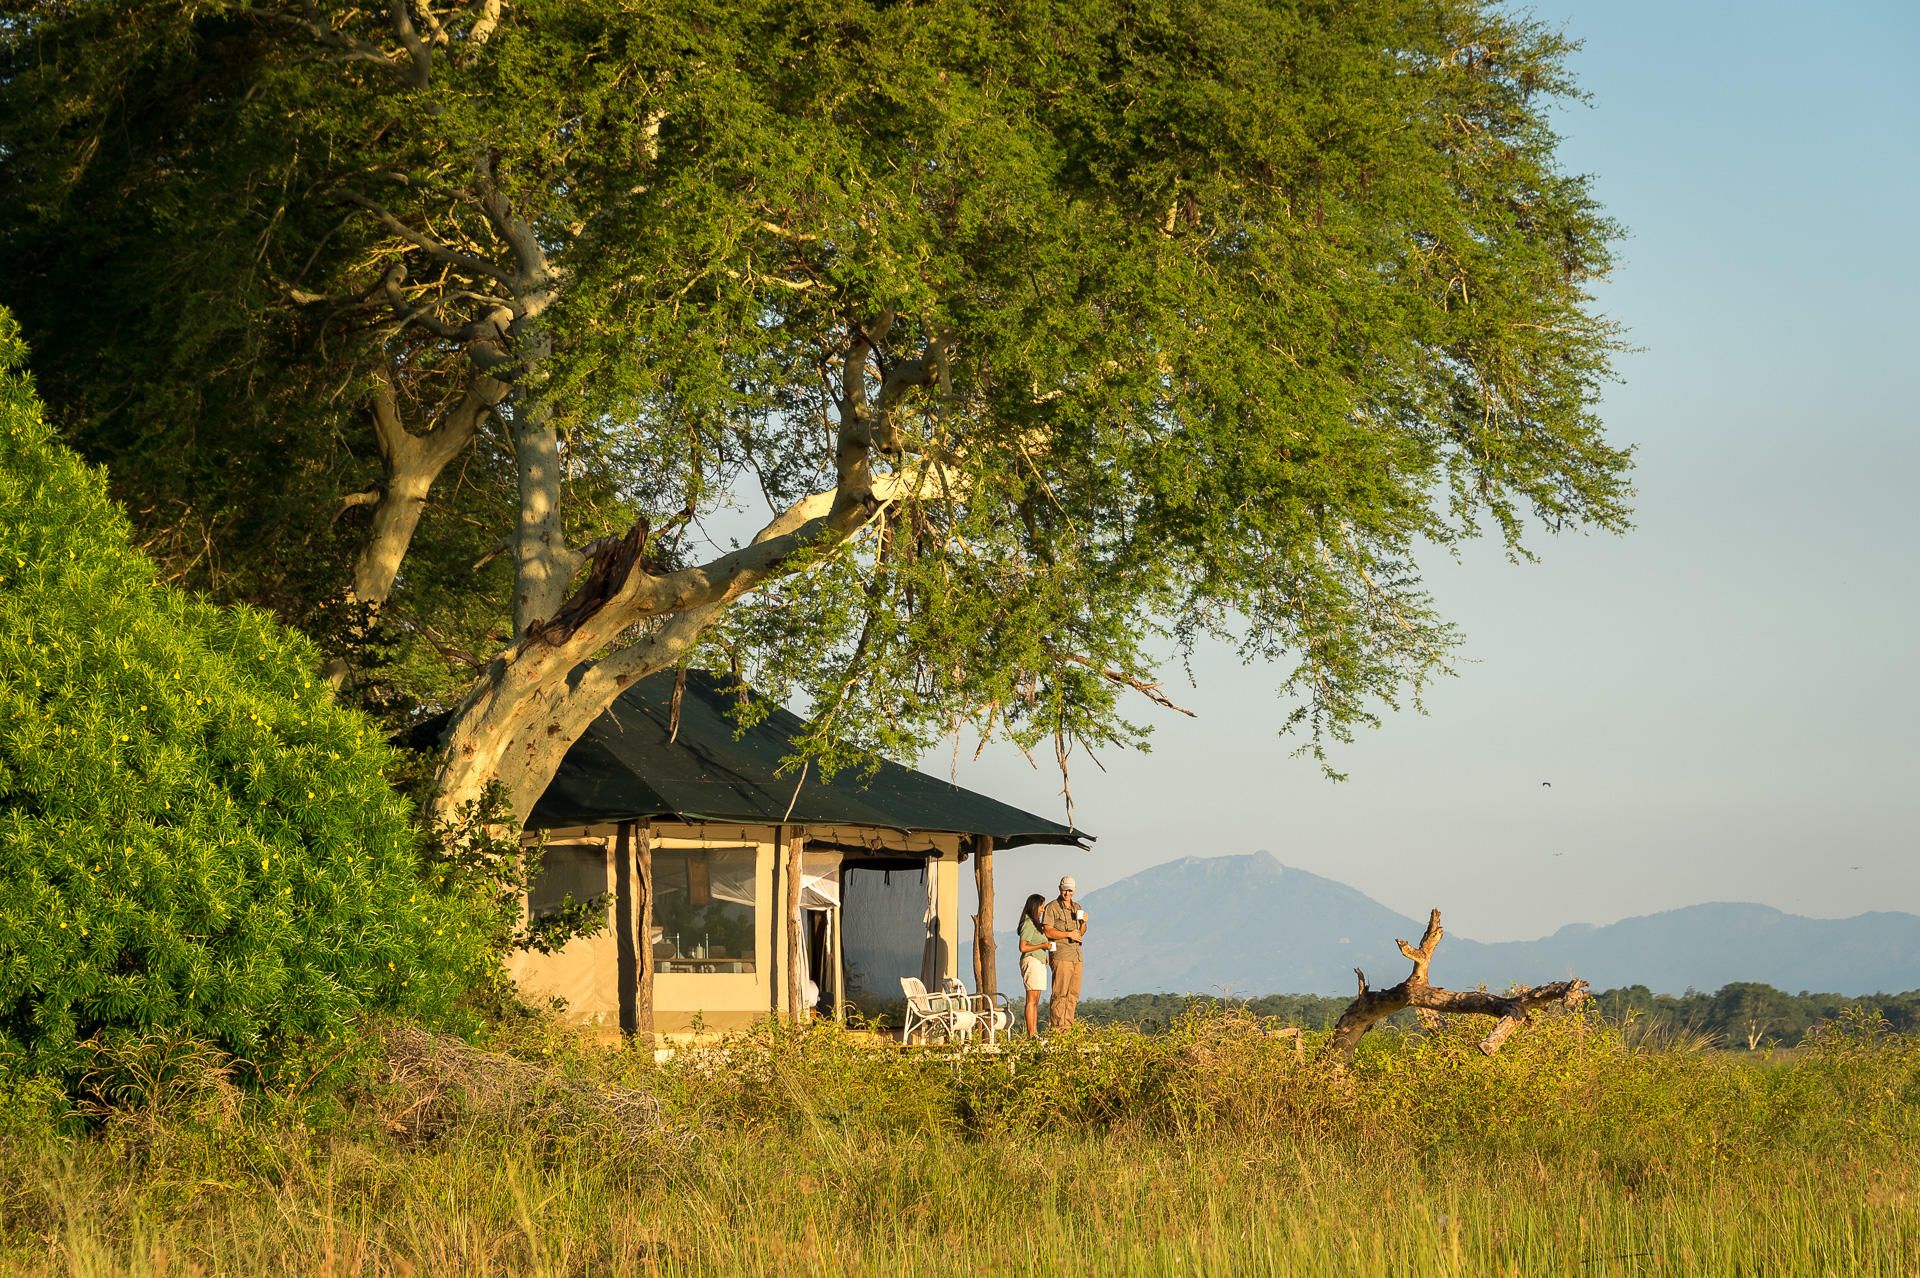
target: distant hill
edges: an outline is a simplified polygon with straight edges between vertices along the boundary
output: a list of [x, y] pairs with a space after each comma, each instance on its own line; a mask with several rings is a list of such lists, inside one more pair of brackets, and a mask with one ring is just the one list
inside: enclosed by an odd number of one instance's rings
[[[1393, 945], [1396, 936], [1416, 940], [1425, 921], [1407, 918], [1342, 883], [1283, 865], [1266, 852], [1208, 858], [1186, 858], [1156, 866], [1084, 895], [1094, 925], [1084, 991], [1089, 998], [1153, 992], [1344, 994], [1354, 989], [1353, 968], [1362, 968], [1376, 986], [1399, 982], [1409, 966]], [[1920, 987], [1920, 915], [1879, 911], [1841, 920], [1810, 919], [1756, 904], [1709, 903], [1598, 926], [1575, 924], [1535, 941], [1480, 943], [1450, 931], [1436, 959], [1434, 978], [1442, 986], [1503, 988], [1512, 981], [1539, 982], [1577, 974], [1599, 989], [1643, 984], [1657, 992], [1712, 990], [1734, 981], [1759, 981], [1784, 989], [1860, 994]], [[1001, 989], [1019, 989], [1012, 961], [1002, 961]], [[1014, 948], [1002, 937], [1003, 959]]]

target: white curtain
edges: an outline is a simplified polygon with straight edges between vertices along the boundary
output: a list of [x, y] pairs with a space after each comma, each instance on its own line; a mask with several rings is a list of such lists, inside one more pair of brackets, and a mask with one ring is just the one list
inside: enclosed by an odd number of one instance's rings
[[805, 851], [803, 855], [801, 873], [801, 905], [803, 909], [835, 909], [841, 905], [840, 873], [842, 854], [838, 852], [820, 852]]
[[944, 969], [945, 949], [940, 933], [938, 860], [930, 860], [925, 863], [924, 874], [926, 898], [923, 916], [924, 939], [920, 977], [928, 990], [938, 990], [946, 973]]
[[739, 847], [717, 847], [702, 850], [707, 854], [710, 892], [713, 899], [753, 908], [755, 903], [757, 849], [751, 846]]

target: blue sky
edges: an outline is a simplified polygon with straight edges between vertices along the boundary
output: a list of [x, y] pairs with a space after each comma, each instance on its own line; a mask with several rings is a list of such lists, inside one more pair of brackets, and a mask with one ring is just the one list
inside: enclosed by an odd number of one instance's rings
[[[1533, 10], [1584, 43], [1572, 66], [1592, 101], [1561, 112], [1566, 168], [1593, 174], [1600, 199], [1630, 232], [1600, 303], [1635, 343], [1602, 407], [1613, 438], [1637, 447], [1637, 528], [1625, 537], [1537, 537], [1538, 563], [1513, 566], [1491, 545], [1429, 565], [1435, 596], [1468, 635], [1458, 675], [1336, 757], [1351, 780], [1332, 785], [1277, 735], [1279, 674], [1210, 649], [1196, 662], [1197, 688], [1172, 669], [1168, 684], [1199, 719], [1159, 715], [1152, 754], [1103, 756], [1104, 774], [1082, 760], [1073, 777], [1077, 820], [1101, 837], [1093, 853], [1035, 848], [998, 857], [1002, 914], [1070, 868], [1084, 891], [1172, 857], [1269, 850], [1285, 863], [1342, 880], [1412, 916], [1438, 905], [1455, 931], [1484, 940], [1535, 937], [1568, 922], [1602, 922], [1710, 899], [1752, 900], [1819, 917], [1920, 908], [1920, 680], [1912, 660], [1920, 627], [1920, 517], [1909, 491], [1920, 474], [1920, 292], [1913, 234], [1920, 212], [1920, 4], [1588, 3]], [[1001, 752], [971, 764], [963, 751], [956, 779], [1041, 812], [1059, 814], [1058, 777]], [[922, 766], [953, 772], [944, 753]]]

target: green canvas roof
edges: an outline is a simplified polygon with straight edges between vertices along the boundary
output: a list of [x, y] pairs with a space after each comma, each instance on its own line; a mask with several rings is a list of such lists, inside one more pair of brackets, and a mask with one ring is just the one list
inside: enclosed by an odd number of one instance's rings
[[990, 836], [1000, 848], [1048, 842], [1085, 847], [1090, 835], [906, 767], [884, 761], [872, 776], [852, 768], [825, 782], [810, 770], [803, 782], [795, 769], [777, 775], [780, 762], [794, 753], [793, 738], [806, 726], [800, 718], [776, 706], [762, 722], [739, 735], [731, 711], [736, 698], [715, 675], [688, 671], [677, 737], [668, 740], [674, 674], [667, 672], [641, 680], [625, 692], [570, 750], [556, 777], [532, 812], [529, 829], [549, 829], [632, 820], [667, 819], [762, 825], [823, 825]]

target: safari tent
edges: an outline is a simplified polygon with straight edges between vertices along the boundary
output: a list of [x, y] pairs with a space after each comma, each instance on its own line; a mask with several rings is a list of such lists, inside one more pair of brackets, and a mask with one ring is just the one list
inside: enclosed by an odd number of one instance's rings
[[[899, 977], [917, 976], [933, 985], [951, 974], [993, 988], [992, 853], [1037, 843], [1084, 847], [1091, 836], [926, 774], [885, 762], [870, 776], [851, 769], [823, 782], [816, 771], [780, 770], [804, 721], [778, 707], [742, 733], [734, 713], [736, 694], [721, 677], [689, 670], [681, 682], [670, 672], [636, 682], [578, 741], [529, 819], [527, 837], [546, 840], [541, 870], [527, 897], [531, 915], [606, 895], [608, 927], [548, 954], [521, 952], [510, 968], [524, 995], [536, 1000], [560, 999], [571, 1018], [612, 1031], [671, 1034], [739, 1028], [771, 1013], [792, 1018], [882, 1010], [900, 1002]], [[975, 921], [971, 973], [961, 972], [960, 875], [971, 860], [984, 918]]]

